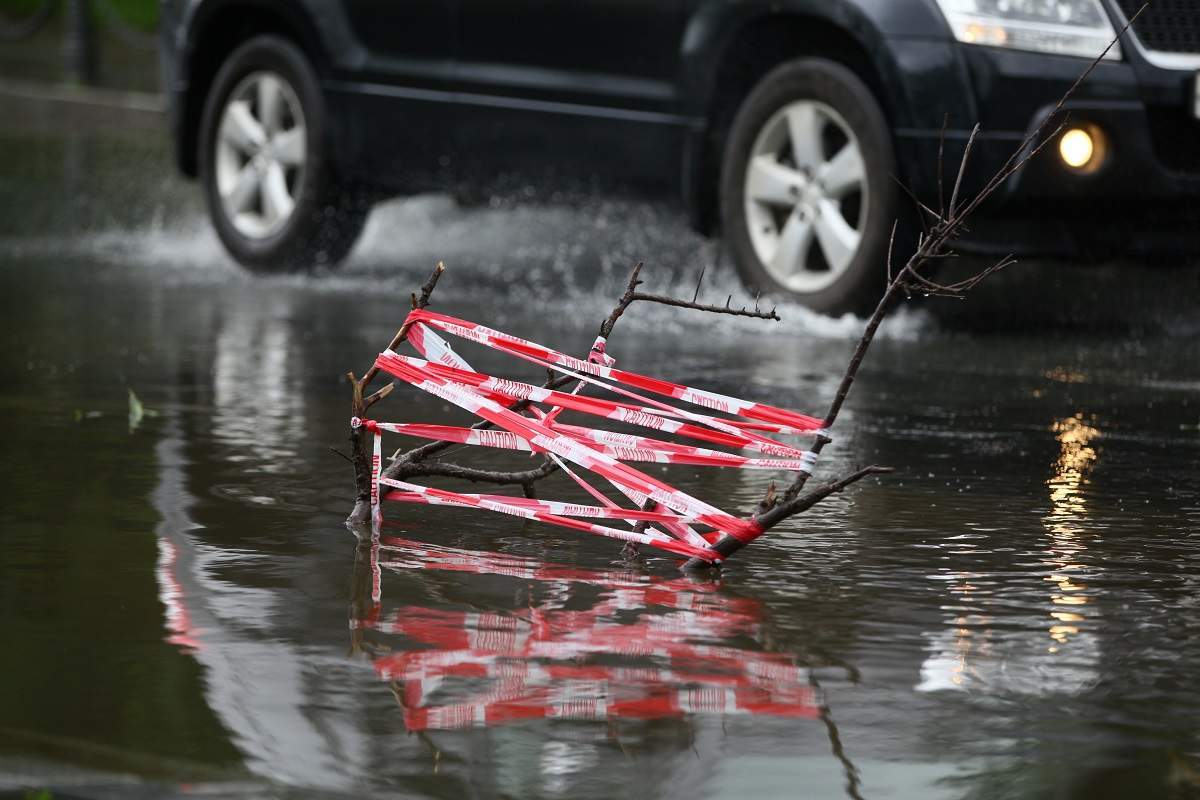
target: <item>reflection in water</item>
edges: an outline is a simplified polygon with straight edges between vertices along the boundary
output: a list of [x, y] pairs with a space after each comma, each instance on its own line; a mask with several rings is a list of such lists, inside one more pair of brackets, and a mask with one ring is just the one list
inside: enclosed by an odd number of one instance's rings
[[[232, 462], [254, 460], [258, 469], [268, 472], [283, 472], [291, 468], [291, 458], [296, 455], [296, 442], [303, 441], [306, 431], [304, 391], [296, 365], [299, 360], [290, 315], [294, 313], [290, 297], [280, 296], [263, 301], [260, 297], [236, 301], [228, 310], [217, 337], [213, 373], [213, 435], [228, 445], [234, 453], [226, 458]], [[268, 502], [271, 498], [249, 498]]]
[[332, 672], [339, 666], [336, 658], [302, 657], [300, 649], [271, 633], [282, 604], [272, 601], [283, 592], [250, 586], [226, 574], [226, 565], [257, 565], [263, 562], [246, 551], [239, 552], [205, 543], [191, 512], [196, 502], [188, 488], [189, 461], [186, 454], [184, 428], [176, 399], [166, 405], [162, 423], [163, 437], [156, 447], [158, 481], [150, 499], [161, 518], [157, 528], [159, 558], [156, 572], [158, 594], [165, 607], [165, 640], [192, 655], [203, 670], [205, 701], [231, 735], [248, 768], [271, 779], [327, 790], [348, 791], [352, 786], [362, 737], [354, 726], [356, 721], [329, 708], [311, 711], [295, 701], [311, 691], [305, 670], [322, 668]]
[[[509, 747], [524, 737], [545, 737], [544, 731], [511, 725], [483, 733], [479, 728], [522, 720], [575, 720], [585, 723], [583, 737], [602, 736], [626, 748], [617, 736], [616, 721], [627, 720], [621, 739], [655, 747], [664, 739], [673, 748], [710, 732], [693, 721], [700, 715], [762, 715], [800, 720], [827, 735], [853, 797], [859, 780], [807, 665], [766, 645], [766, 613], [762, 603], [733, 596], [712, 584], [656, 579], [635, 572], [582, 570], [500, 555], [487, 555], [390, 539], [377, 540], [356, 563], [352, 652], [371, 657], [347, 661], [339, 648], [320, 647], [309, 616], [320, 607], [297, 576], [314, 576], [303, 556], [273, 557], [255, 546], [235, 547], [209, 540], [195, 518], [185, 417], [175, 393], [164, 400], [153, 505], [159, 515], [158, 593], [165, 610], [163, 637], [194, 658], [201, 671], [205, 700], [252, 771], [287, 784], [349, 792], [388, 742], [363, 721], [379, 712], [425, 740], [436, 730], [469, 728], [475, 732], [454, 738], [454, 748]], [[236, 304], [224, 318], [214, 360], [212, 437], [223, 465], [236, 450], [239, 470], [273, 473], [289, 459], [307, 415], [286, 336], [285, 307], [255, 321]], [[542, 791], [569, 786], [612, 752], [598, 744], [551, 737], [537, 743], [536, 765]], [[376, 673], [391, 684], [403, 715], [361, 696], [363, 675], [377, 693]], [[383, 569], [407, 571], [403, 587], [386, 607], [381, 590]], [[471, 573], [471, 588], [455, 596], [451, 591], [454, 572]], [[254, 498], [254, 480], [240, 480], [235, 499]], [[265, 343], [256, 357], [238, 358], [247, 340]], [[489, 596], [499, 582], [505, 584], [502, 597]], [[490, 613], [466, 611], [477, 602]], [[513, 601], [513, 588], [528, 595]]]
[[[753, 715], [820, 720], [832, 754], [843, 770], [846, 795], [859, 799], [861, 782], [814, 673], [797, 655], [771, 650], [764, 643], [772, 637], [765, 606], [757, 600], [735, 597], [715, 583], [684, 577], [666, 579], [628, 570], [596, 571], [503, 554], [473, 551], [363, 532], [356, 553], [351, 606], [351, 653], [368, 655], [378, 675], [389, 682], [407, 729], [423, 737], [434, 755], [435, 772], [442, 751], [426, 737], [432, 731], [489, 728], [525, 720], [567, 720], [606, 723], [607, 736], [623, 748], [615, 727], [618, 720], [678, 720], [690, 742], [696, 737], [695, 718], [708, 715]], [[594, 746], [551, 740], [543, 741], [538, 762], [544, 792], [566, 789], [565, 775], [582, 769], [597, 759]], [[422, 604], [400, 604], [385, 612], [381, 590], [384, 570], [406, 573], [405, 591]], [[482, 611], [462, 609], [500, 585], [504, 593]], [[478, 576], [459, 601], [449, 572]], [[516, 598], [505, 578], [520, 580]]]
[[1089, 444], [1101, 434], [1098, 429], [1085, 422], [1081, 411], [1073, 416], [1055, 421], [1050, 428], [1060, 446], [1060, 454], [1053, 466], [1054, 473], [1047, 481], [1053, 507], [1049, 519], [1064, 518], [1070, 521], [1084, 514], [1086, 501], [1080, 490], [1087, 482], [1087, 475], [1097, 458], [1097, 451]]
[[[499, 554], [483, 554], [384, 536], [365, 549], [367, 565], [356, 582], [362, 602], [355, 603], [355, 649], [373, 652], [375, 670], [392, 684], [409, 731], [495, 725], [530, 718], [591, 720], [672, 718], [692, 714], [757, 714], [816, 718], [820, 713], [807, 670], [796, 665], [794, 656], [747, 647], [763, 634], [764, 610], [758, 601], [732, 597], [712, 584], [681, 578], [668, 580], [627, 572], [602, 572], [550, 565]], [[502, 575], [540, 582], [546, 591], [530, 593], [528, 605], [510, 610], [482, 612], [409, 605], [382, 613], [378, 594], [381, 568]], [[367, 631], [403, 636], [396, 653], [363, 638]]]
[[[1010, 691], [1022, 693], [1078, 692], [1095, 682], [1100, 650], [1095, 636], [1083, 630], [1084, 608], [1089, 602], [1085, 573], [1087, 500], [1083, 491], [1098, 454], [1091, 444], [1101, 433], [1081, 413], [1054, 421], [1050, 428], [1060, 448], [1047, 483], [1051, 508], [1042, 521], [1050, 540], [1032, 577], [1050, 585], [1048, 615], [1027, 628], [1010, 631], [996, 631], [991, 607], [1004, 601], [992, 593], [990, 580], [984, 585], [980, 575], [972, 572], [952, 572], [943, 576], [953, 601], [946, 606], [958, 609], [948, 628], [929, 635], [931, 654], [921, 666], [921, 681], [916, 688], [922, 691], [984, 689], [993, 692]], [[1029, 636], [1035, 630], [1039, 637], [1036, 646]], [[1047, 632], [1051, 641], [1048, 646], [1043, 644]]]
[[160, 535], [157, 540], [159, 553], [156, 571], [156, 578], [159, 591], [158, 596], [165, 609], [166, 623], [169, 633], [165, 641], [178, 647], [184, 652], [193, 652], [199, 648], [199, 642], [191, 620], [183, 587], [176, 576], [176, 563], [178, 556], [178, 550], [168, 537]]
[[1085, 568], [1081, 561], [1087, 547], [1082, 539], [1087, 517], [1086, 497], [1082, 489], [1088, 482], [1087, 476], [1097, 458], [1096, 450], [1089, 444], [1101, 434], [1098, 429], [1086, 423], [1082, 412], [1056, 421], [1051, 428], [1060, 447], [1060, 453], [1053, 465], [1053, 473], [1047, 482], [1050, 493], [1051, 510], [1042, 521], [1051, 537], [1048, 563], [1052, 570], [1045, 580], [1054, 584], [1050, 599], [1055, 608], [1051, 610], [1050, 638], [1055, 642], [1048, 649], [1052, 654], [1080, 633], [1079, 623], [1084, 621], [1083, 606], [1087, 604], [1086, 586], [1078, 577]]
[[[918, 691], [965, 690], [973, 683], [983, 682], [984, 678], [979, 665], [988, 663], [995, 655], [990, 627], [992, 620], [991, 615], [975, 613], [960, 613], [953, 620], [950, 628], [930, 635], [932, 654], [921, 666], [921, 682], [915, 687]], [[962, 608], [972, 607], [976, 587], [972, 582], [973, 574], [961, 572], [951, 575], [946, 589]]]

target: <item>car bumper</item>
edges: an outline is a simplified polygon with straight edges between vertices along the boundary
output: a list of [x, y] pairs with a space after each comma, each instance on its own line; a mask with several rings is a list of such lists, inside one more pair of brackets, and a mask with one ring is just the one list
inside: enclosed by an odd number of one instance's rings
[[[955, 45], [975, 119], [981, 122], [981, 132], [972, 150], [963, 182], [963, 193], [974, 193], [1020, 149], [1023, 141], [1049, 119], [1046, 134], [1053, 133], [1060, 122], [1088, 128], [1106, 142], [1104, 157], [1083, 171], [1066, 166], [1055, 139], [999, 187], [980, 216], [1002, 221], [979, 225], [978, 241], [990, 231], [1001, 231], [993, 249], [1016, 249], [1070, 255], [1081, 238], [1100, 236], [1106, 247], [1134, 248], [1162, 238], [1164, 247], [1197, 246], [1190, 234], [1185, 242], [1172, 232], [1191, 234], [1200, 212], [1200, 124], [1193, 115], [1194, 74], [1190, 71], [1154, 67], [1128, 46], [1124, 62], [1102, 62], [1056, 115], [1055, 105], [1088, 66], [1082, 59]], [[943, 149], [942, 198], [950, 193], [970, 131], [959, 114], [947, 129], [943, 148], [941, 128], [930, 121], [895, 131], [900, 164], [916, 165], [905, 176], [914, 192], [930, 207], [938, 206], [938, 148]], [[1133, 242], [1135, 225], [1153, 219], [1155, 235]], [[1108, 241], [1119, 234], [1123, 242]]]

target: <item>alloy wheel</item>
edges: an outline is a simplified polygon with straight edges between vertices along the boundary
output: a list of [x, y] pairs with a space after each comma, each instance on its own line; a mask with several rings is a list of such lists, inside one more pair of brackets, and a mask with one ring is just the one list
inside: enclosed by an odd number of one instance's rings
[[854, 133], [839, 114], [823, 102], [800, 100], [787, 104], [768, 119], [755, 140], [748, 159], [744, 181], [745, 217], [752, 248], [769, 275], [784, 288], [801, 293], [819, 292], [835, 283], [847, 270], [862, 240], [869, 196], [862, 151]]
[[222, 113], [217, 135], [215, 159], [216, 185], [223, 213], [240, 234], [251, 239], [262, 239], [277, 233], [292, 216], [303, 179], [308, 154], [305, 123], [302, 107], [292, 86], [278, 72], [258, 71], [246, 76], [229, 95]]

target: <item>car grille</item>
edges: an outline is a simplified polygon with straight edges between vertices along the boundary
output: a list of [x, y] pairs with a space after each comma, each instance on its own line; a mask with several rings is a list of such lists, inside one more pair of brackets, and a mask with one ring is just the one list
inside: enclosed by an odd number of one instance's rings
[[[1200, 53], [1200, 0], [1153, 0], [1135, 21], [1132, 27], [1142, 45], [1148, 50], [1175, 53]], [[1128, 19], [1143, 5], [1144, 0], [1117, 0], [1117, 4]]]

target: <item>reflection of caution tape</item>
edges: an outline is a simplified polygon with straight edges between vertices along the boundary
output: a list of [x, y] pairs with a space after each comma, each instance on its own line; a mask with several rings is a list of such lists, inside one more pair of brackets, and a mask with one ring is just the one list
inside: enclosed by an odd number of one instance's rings
[[[599, 337], [586, 361], [476, 324], [419, 309], [408, 316], [409, 339], [424, 358], [413, 358], [387, 350], [376, 361], [377, 368], [470, 412], [496, 427], [490, 430], [438, 425], [351, 420], [354, 427], [366, 427], [374, 436], [371, 496], [373, 512], [378, 517], [381, 485], [392, 489], [387, 498], [407, 502], [477, 508], [545, 522], [711, 561], [718, 560], [711, 547], [723, 533], [748, 543], [763, 532], [756, 522], [733, 516], [623, 462], [634, 462], [811, 472], [817, 456], [764, 435], [824, 433], [820, 419], [615, 368]], [[601, 504], [591, 505], [487, 494], [453, 492], [385, 478], [381, 474], [381, 433], [385, 431], [439, 441], [544, 454]], [[564, 392], [476, 372], [435, 332], [434, 328], [528, 361], [578, 381], [573, 392]], [[564, 409], [709, 443], [753, 450], [770, 457], [753, 457], [650, 437], [560, 423], [556, 418]], [[596, 473], [638, 506], [639, 510], [624, 509], [585, 481], [570, 465]], [[575, 517], [637, 523], [642, 530], [622, 530]], [[585, 386], [602, 389], [623, 398], [615, 400], [580, 395]], [[656, 395], [698, 406], [704, 411], [686, 410], [649, 395]], [[530, 416], [513, 411], [510, 405], [529, 400]], [[710, 529], [701, 534], [693, 526]]]
[[12, 43], [21, 41], [37, 34], [48, 22], [57, 4], [57, 0], [44, 0], [33, 13], [23, 19], [16, 21], [11, 21], [5, 14], [0, 14], [0, 42]]
[[762, 605], [684, 580], [657, 580], [629, 572], [596, 572], [498, 553], [480, 553], [384, 536], [378, 547], [400, 555], [378, 564], [394, 570], [441, 570], [472, 574], [500, 574], [522, 579], [551, 581], [555, 586], [582, 583], [602, 588], [594, 601], [565, 608], [562, 597], [514, 611], [470, 611], [402, 605], [386, 615], [377, 610], [353, 624], [379, 633], [402, 636], [409, 646], [376, 658], [373, 665], [381, 678], [391, 681], [409, 731], [489, 726], [526, 719], [553, 718], [596, 720], [624, 718], [653, 719], [708, 713], [813, 718], [820, 716], [820, 699], [812, 686], [810, 673], [789, 654], [736, 645], [747, 637], [758, 638], [762, 623]]

